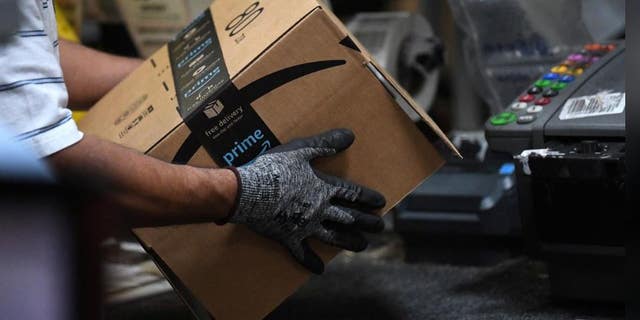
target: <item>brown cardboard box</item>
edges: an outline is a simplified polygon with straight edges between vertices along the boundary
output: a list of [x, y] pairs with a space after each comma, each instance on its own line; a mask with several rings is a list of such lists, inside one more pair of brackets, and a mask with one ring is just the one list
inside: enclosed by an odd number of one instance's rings
[[[431, 120], [386, 73], [382, 71], [332, 14], [313, 0], [216, 0], [210, 7], [213, 23], [207, 13], [195, 21], [169, 45], [162, 48], [97, 104], [80, 123], [82, 130], [167, 161], [207, 167], [230, 164], [240, 165], [255, 156], [264, 148], [299, 137], [314, 135], [332, 128], [347, 127], [356, 133], [356, 142], [346, 153], [314, 163], [319, 169], [377, 189], [384, 194], [388, 202], [385, 213], [444, 163], [441, 156], [398, 105], [398, 101], [409, 103], [441, 139], [450, 144]], [[219, 319], [259, 319], [266, 315], [307, 280], [309, 276], [277, 243], [254, 234], [241, 226], [229, 225], [221, 227], [207, 224], [138, 229], [134, 232], [197, 315]], [[317, 243], [312, 244], [327, 262], [337, 254], [339, 250]]]

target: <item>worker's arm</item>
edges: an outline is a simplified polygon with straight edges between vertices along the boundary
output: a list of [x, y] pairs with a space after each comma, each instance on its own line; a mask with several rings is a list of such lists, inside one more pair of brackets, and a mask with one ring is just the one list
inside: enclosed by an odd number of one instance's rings
[[365, 250], [367, 241], [360, 232], [381, 232], [385, 226], [380, 218], [369, 213], [385, 206], [385, 197], [373, 190], [317, 171], [311, 166], [311, 161], [320, 157], [332, 156], [348, 148], [355, 138], [351, 131], [342, 129], [303, 139], [298, 139], [270, 150], [246, 166], [229, 169], [205, 169], [186, 166], [171, 165], [88, 135], [78, 143], [48, 158], [60, 176], [70, 177], [81, 183], [89, 177], [105, 183], [111, 198], [132, 212], [127, 220], [135, 219], [141, 225], [198, 222], [210, 222], [242, 224], [256, 232], [281, 243], [299, 263], [315, 273], [323, 273], [324, 263], [307, 242], [307, 238], [315, 238], [328, 244], [352, 251]]
[[60, 39], [60, 61], [69, 95], [69, 105], [74, 108], [89, 108], [142, 63], [142, 59], [131, 58], [118, 56], [105, 53], [74, 43]]
[[206, 169], [168, 164], [115, 144], [87, 135], [78, 143], [49, 157], [50, 162], [59, 176], [74, 180], [78, 184], [99, 183], [107, 192], [107, 196], [117, 204], [121, 205], [129, 215], [125, 219], [135, 225], [140, 226], [198, 222], [212, 222], [226, 218], [234, 206], [237, 190], [237, 179], [232, 171], [221, 169]]

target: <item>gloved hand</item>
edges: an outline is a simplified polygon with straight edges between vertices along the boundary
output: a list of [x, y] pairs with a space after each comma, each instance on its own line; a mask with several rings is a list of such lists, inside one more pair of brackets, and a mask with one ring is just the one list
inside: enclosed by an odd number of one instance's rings
[[316, 238], [328, 244], [356, 252], [366, 249], [368, 243], [359, 231], [382, 232], [384, 224], [380, 217], [364, 212], [384, 207], [386, 202], [383, 196], [375, 191], [316, 171], [309, 162], [316, 158], [334, 155], [347, 148], [354, 142], [354, 134], [348, 129], [337, 129], [317, 136], [292, 141], [288, 144], [279, 146], [258, 157], [253, 163], [239, 168], [232, 168], [238, 177], [239, 185], [237, 209], [229, 218], [229, 222], [248, 226], [253, 231], [277, 241], [287, 248], [295, 259], [305, 267], [316, 274], [321, 274], [324, 270], [324, 264], [320, 257], [311, 249], [307, 242], [307, 238]]

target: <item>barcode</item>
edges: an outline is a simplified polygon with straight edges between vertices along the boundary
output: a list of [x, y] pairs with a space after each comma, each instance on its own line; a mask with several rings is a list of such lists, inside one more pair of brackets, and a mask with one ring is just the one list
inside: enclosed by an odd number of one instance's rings
[[601, 94], [592, 96], [576, 98], [568, 100], [563, 109], [560, 116], [561, 120], [580, 118], [592, 116], [604, 115], [620, 113], [624, 110], [624, 94], [620, 93], [615, 93], [613, 94]]

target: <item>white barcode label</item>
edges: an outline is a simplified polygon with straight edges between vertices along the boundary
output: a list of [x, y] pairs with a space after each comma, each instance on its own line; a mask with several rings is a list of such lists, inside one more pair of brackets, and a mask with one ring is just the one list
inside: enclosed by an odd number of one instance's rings
[[607, 92], [596, 95], [574, 98], [568, 100], [564, 105], [560, 115], [560, 120], [566, 120], [589, 117], [606, 115], [617, 114], [624, 112], [625, 106], [625, 93], [612, 93]]

